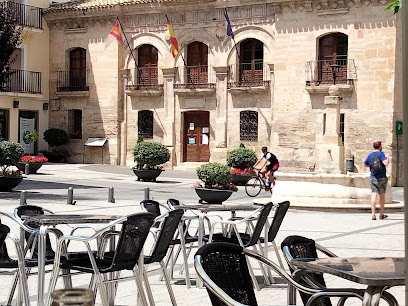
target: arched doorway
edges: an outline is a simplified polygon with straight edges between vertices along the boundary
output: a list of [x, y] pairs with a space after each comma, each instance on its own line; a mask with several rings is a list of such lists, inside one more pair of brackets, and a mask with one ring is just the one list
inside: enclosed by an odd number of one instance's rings
[[184, 162], [208, 162], [210, 157], [209, 142], [210, 142], [209, 111], [190, 111], [188, 112], [184, 112], [183, 146], [183, 158]]
[[[323, 36], [319, 38], [318, 70], [320, 83], [325, 84], [339, 83], [343, 83], [343, 84], [347, 82], [347, 69], [348, 47], [348, 36], [342, 33], [332, 33]], [[336, 80], [333, 79], [334, 75], [335, 75]]]

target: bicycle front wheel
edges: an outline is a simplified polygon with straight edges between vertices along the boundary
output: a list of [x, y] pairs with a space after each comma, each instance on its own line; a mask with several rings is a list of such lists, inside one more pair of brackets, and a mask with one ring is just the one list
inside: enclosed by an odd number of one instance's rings
[[245, 186], [245, 190], [248, 196], [252, 197], [256, 197], [261, 191], [262, 187], [262, 183], [258, 177], [251, 177], [247, 182]]

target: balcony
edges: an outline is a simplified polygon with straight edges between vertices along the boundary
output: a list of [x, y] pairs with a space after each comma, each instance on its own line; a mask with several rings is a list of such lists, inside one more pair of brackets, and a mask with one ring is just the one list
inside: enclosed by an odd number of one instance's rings
[[269, 75], [267, 72], [266, 67], [263, 63], [263, 61], [256, 61], [253, 63], [243, 63], [229, 66], [228, 79], [228, 83], [227, 87], [230, 91], [237, 92], [251, 92], [264, 91], [269, 88], [270, 80]]
[[136, 76], [134, 80], [131, 84], [126, 85], [126, 92], [128, 95], [135, 96], [162, 95], [163, 91], [163, 84], [161, 76], [158, 75], [158, 67], [142, 67], [136, 69]]
[[3, 91], [8, 92], [28, 93], [33, 94], [41, 94], [41, 72], [36, 72], [21, 70], [11, 70], [10, 76], [8, 80], [4, 85]]
[[9, 7], [11, 11], [15, 13], [15, 16], [17, 24], [22, 26], [40, 29], [42, 29], [42, 9], [40, 8], [10, 1], [5, 1], [2, 5]]
[[174, 86], [174, 91], [177, 93], [206, 93], [215, 91], [215, 84], [213, 81], [214, 75], [213, 77], [212, 71], [208, 65], [200, 65], [196, 66], [190, 66], [178, 67], [176, 73], [176, 78]]
[[356, 80], [356, 67], [353, 59], [339, 59], [335, 60], [308, 61], [305, 65], [305, 72], [306, 90], [311, 93], [316, 92], [327, 92], [329, 86], [335, 83], [340, 89], [340, 91], [352, 91], [354, 86], [354, 80]]
[[85, 93], [80, 95], [87, 95], [87, 92], [89, 92], [88, 75], [89, 71], [85, 70], [70, 70], [66, 71], [57, 71], [57, 92], [61, 93], [62, 92], [74, 92]]

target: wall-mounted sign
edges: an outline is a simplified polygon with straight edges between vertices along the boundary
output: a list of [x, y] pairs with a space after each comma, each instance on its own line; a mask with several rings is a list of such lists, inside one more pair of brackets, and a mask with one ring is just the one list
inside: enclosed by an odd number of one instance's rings
[[195, 138], [189, 138], [189, 142], [187, 143], [191, 144], [195, 144], [196, 143]]
[[203, 98], [195, 98], [193, 99], [185, 99], [185, 108], [204, 108], [205, 106], [205, 99]]
[[203, 127], [202, 133], [209, 133], [209, 127]]
[[194, 130], [195, 125], [194, 122], [190, 122], [189, 126], [189, 130]]
[[208, 145], [209, 143], [209, 139], [208, 135], [204, 134], [202, 134], [202, 144], [204, 145]]

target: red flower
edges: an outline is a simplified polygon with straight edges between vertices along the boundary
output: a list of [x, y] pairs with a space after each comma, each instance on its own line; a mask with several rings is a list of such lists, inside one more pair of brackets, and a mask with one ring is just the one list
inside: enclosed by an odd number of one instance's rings
[[26, 163], [44, 163], [48, 161], [49, 160], [45, 157], [36, 156], [26, 155], [21, 158], [21, 162]]
[[254, 172], [252, 168], [246, 168], [243, 170], [236, 168], [231, 168], [230, 171], [231, 174], [254, 174]]

